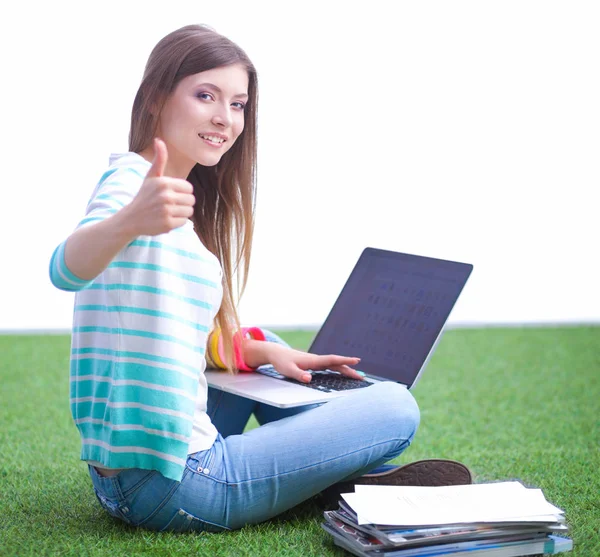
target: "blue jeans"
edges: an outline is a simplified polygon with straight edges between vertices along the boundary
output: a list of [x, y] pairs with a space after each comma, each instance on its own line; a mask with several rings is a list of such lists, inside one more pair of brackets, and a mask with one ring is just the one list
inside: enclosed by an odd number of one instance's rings
[[[211, 448], [188, 456], [186, 468], [180, 482], [165, 478], [157, 470], [127, 469], [112, 477], [103, 477], [90, 465], [89, 470], [98, 500], [109, 513], [129, 524], [159, 531], [197, 531], [220, 532], [267, 520], [315, 495], [334, 483], [359, 476], [396, 457], [409, 446], [419, 424], [419, 411], [415, 400], [404, 386], [387, 382], [361, 389], [325, 404], [289, 409], [280, 409], [210, 388], [208, 395], [208, 413], [220, 434]], [[245, 433], [242, 432], [253, 412], [261, 426]], [[268, 341], [284, 342], [269, 332]]]

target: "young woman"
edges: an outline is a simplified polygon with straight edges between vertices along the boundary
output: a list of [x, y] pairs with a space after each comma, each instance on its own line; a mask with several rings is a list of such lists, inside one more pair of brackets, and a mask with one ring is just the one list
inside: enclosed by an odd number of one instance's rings
[[[205, 379], [206, 358], [233, 373], [270, 363], [286, 376], [310, 382], [309, 369], [333, 369], [356, 379], [358, 358], [338, 355], [319, 356], [294, 350], [270, 332], [255, 330], [252, 339], [241, 331], [234, 303], [234, 278], [243, 291], [251, 253], [255, 192], [257, 77], [252, 63], [238, 46], [205, 26], [190, 25], [165, 36], [152, 51], [132, 109], [129, 153], [111, 156], [110, 165], [94, 189], [86, 213], [73, 233], [53, 252], [50, 268], [51, 281], [59, 288], [76, 292], [71, 353], [71, 411], [82, 438], [81, 458], [87, 462], [98, 500], [109, 513], [131, 524], [157, 530], [194, 530], [221, 531], [268, 519], [338, 482], [359, 477], [398, 455], [411, 443], [419, 421], [419, 410], [409, 391], [394, 383], [378, 384], [320, 406], [283, 410], [209, 389]], [[409, 468], [415, 477], [432, 467], [454, 475], [443, 483], [463, 483], [471, 479], [458, 464], [424, 462]], [[407, 481], [405, 468], [384, 474], [385, 481]], [[247, 433], [242, 431], [253, 412], [262, 426]]]

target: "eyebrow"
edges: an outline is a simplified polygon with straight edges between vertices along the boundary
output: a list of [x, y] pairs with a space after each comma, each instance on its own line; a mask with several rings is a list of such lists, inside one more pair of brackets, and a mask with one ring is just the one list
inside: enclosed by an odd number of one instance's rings
[[[196, 85], [197, 88], [205, 87], [206, 88], [212, 89], [218, 93], [222, 93], [222, 91], [218, 86], [211, 83], [201, 83]], [[233, 98], [248, 98], [248, 94], [246, 93], [240, 93], [233, 95]]]

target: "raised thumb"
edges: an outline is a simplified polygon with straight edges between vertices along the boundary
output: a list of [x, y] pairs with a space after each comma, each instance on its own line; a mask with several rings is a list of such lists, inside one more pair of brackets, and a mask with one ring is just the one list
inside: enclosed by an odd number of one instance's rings
[[154, 138], [153, 143], [154, 154], [154, 158], [150, 169], [147, 174], [148, 177], [160, 177], [164, 175], [165, 168], [167, 163], [168, 155], [166, 144], [162, 140], [158, 138]]

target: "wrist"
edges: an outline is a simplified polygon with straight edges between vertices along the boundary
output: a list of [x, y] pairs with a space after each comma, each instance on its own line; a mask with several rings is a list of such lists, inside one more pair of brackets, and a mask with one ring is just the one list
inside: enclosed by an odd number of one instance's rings
[[243, 339], [243, 347], [245, 360], [248, 366], [255, 368], [263, 365], [272, 363], [273, 355], [277, 353], [278, 350], [284, 347], [272, 342], [249, 339]]
[[128, 204], [111, 217], [112, 221], [114, 234], [125, 246], [137, 238], [141, 234], [137, 231], [135, 216], [131, 214], [131, 210], [129, 205]]

